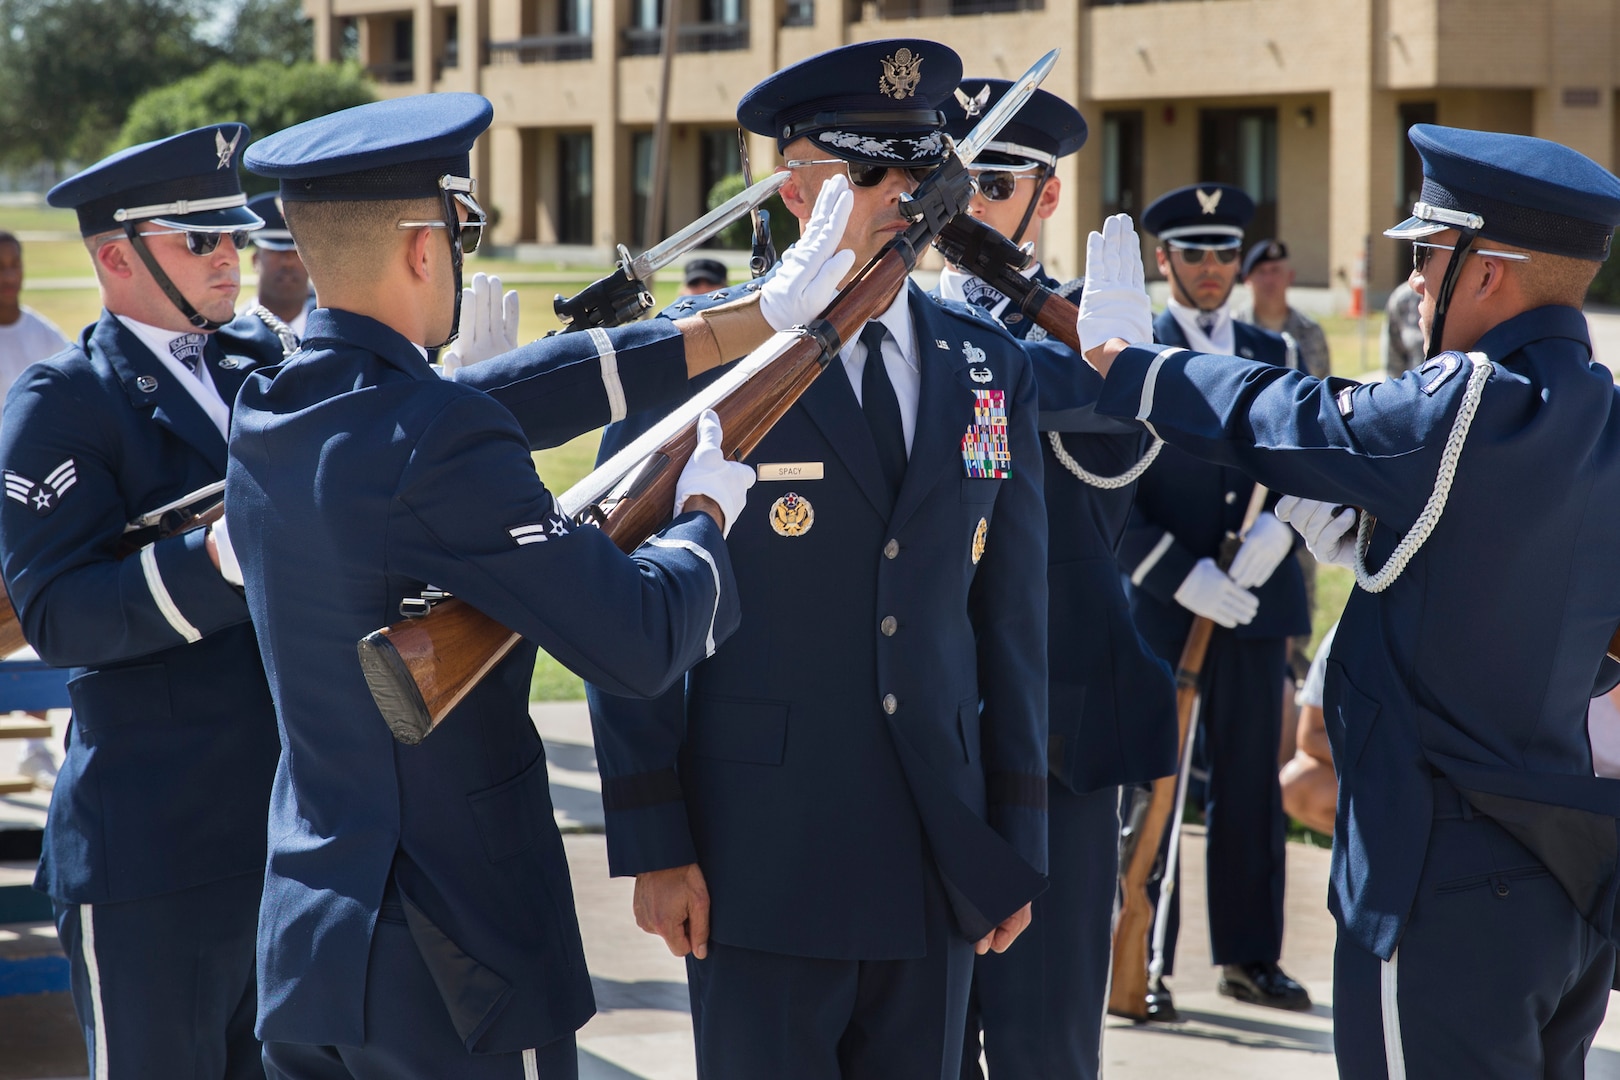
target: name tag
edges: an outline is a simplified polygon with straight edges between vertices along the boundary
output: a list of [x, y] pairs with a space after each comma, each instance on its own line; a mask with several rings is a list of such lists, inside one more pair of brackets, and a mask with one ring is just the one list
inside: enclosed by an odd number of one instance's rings
[[779, 481], [818, 480], [823, 479], [824, 469], [824, 462], [791, 462], [787, 463], [763, 463], [757, 466], [757, 478], [761, 481]]

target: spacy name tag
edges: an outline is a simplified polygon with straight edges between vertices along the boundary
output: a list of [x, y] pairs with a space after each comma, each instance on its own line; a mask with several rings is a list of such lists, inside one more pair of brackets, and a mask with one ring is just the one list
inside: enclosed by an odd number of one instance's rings
[[824, 462], [789, 462], [787, 463], [763, 463], [757, 466], [757, 478], [761, 481], [781, 481], [822, 480], [824, 473]]

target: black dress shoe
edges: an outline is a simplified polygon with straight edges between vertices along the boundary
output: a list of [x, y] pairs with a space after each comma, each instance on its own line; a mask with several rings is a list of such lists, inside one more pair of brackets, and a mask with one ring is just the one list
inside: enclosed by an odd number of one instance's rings
[[1181, 1018], [1175, 1007], [1170, 989], [1164, 984], [1162, 978], [1151, 980], [1145, 999], [1147, 1019], [1149, 1022], [1172, 1023], [1180, 1022]]
[[1229, 964], [1223, 966], [1218, 988], [1221, 994], [1247, 1003], [1293, 1011], [1302, 1011], [1310, 1008], [1311, 1000], [1304, 987], [1285, 973], [1275, 962], [1252, 962], [1243, 964]]

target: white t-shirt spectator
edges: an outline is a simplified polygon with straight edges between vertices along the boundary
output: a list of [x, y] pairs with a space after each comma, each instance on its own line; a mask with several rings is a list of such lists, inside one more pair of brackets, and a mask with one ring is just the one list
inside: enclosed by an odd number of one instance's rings
[[21, 319], [10, 325], [0, 325], [0, 400], [27, 367], [68, 347], [69, 341], [54, 324], [25, 305], [21, 310]]
[[1318, 647], [1305, 679], [1296, 694], [1295, 702], [1297, 707], [1314, 706], [1321, 709], [1324, 699], [1325, 671], [1331, 648], [1339, 625], [1335, 623], [1324, 636]]

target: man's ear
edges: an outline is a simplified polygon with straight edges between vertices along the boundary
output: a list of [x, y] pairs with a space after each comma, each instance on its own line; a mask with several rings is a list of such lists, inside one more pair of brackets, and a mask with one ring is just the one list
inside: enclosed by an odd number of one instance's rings
[[1505, 261], [1489, 256], [1478, 256], [1471, 261], [1479, 266], [1479, 280], [1474, 290], [1477, 301], [1484, 301], [1494, 297], [1505, 288], [1508, 273]]
[[405, 249], [405, 257], [410, 274], [423, 280], [430, 280], [432, 276], [431, 259], [431, 244], [437, 230], [426, 227], [419, 227], [410, 233]]
[[1057, 209], [1061, 192], [1061, 182], [1058, 176], [1054, 174], [1047, 181], [1043, 187], [1036, 208], [1036, 215], [1043, 219], [1050, 218]]
[[98, 248], [95, 254], [95, 262], [103, 273], [116, 278], [127, 279], [133, 276], [133, 267], [129, 257], [129, 252], [124, 245], [116, 241], [109, 241]]
[[800, 183], [800, 174], [783, 166], [779, 166], [775, 171], [789, 173], [789, 178], [780, 189], [778, 193], [789, 213], [802, 223], [809, 218], [813, 205], [813, 197], [807, 199]]
[[1167, 278], [1169, 277], [1168, 258], [1165, 248], [1161, 245], [1156, 245], [1154, 251], [1157, 268], [1161, 276]]

